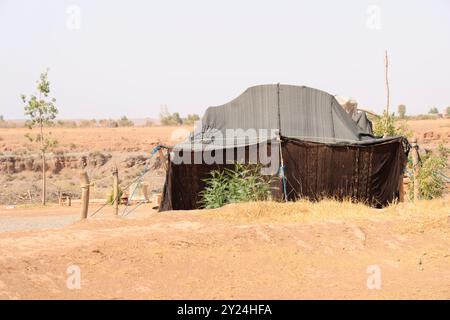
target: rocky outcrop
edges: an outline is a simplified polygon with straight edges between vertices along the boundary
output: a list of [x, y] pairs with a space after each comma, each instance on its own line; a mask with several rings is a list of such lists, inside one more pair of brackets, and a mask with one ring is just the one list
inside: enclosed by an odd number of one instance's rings
[[[49, 154], [46, 158], [46, 171], [57, 175], [61, 170], [66, 169], [98, 168], [110, 165], [113, 165], [112, 161], [120, 167], [126, 169], [143, 167], [147, 162], [149, 158], [148, 154], [124, 154], [120, 153], [112, 155], [107, 153], [96, 152], [92, 152], [88, 154], [77, 153], [67, 154]], [[42, 161], [39, 155], [30, 156], [16, 155], [8, 155], [6, 156], [0, 156], [0, 173], [8, 174], [12, 174], [24, 172], [42, 172]], [[162, 168], [162, 161], [159, 154], [154, 157], [150, 167], [153, 171]]]
[[[87, 167], [100, 167], [106, 164], [111, 159], [111, 155], [96, 152], [86, 155], [49, 155], [46, 160], [46, 170], [55, 174], [58, 173], [65, 168], [75, 169]], [[36, 156], [21, 156], [17, 155], [15, 156], [4, 156], [0, 157], [0, 173], [5, 173], [10, 174], [19, 173], [25, 171], [29, 171], [40, 172], [42, 169], [42, 162], [40, 157]]]
[[145, 156], [141, 155], [137, 156], [133, 156], [127, 157], [123, 163], [125, 168], [130, 168], [135, 166], [136, 165], [143, 165], [146, 163], [147, 159]]
[[440, 134], [433, 131], [428, 131], [423, 134], [423, 139], [426, 140], [437, 140], [441, 139], [441, 135]]

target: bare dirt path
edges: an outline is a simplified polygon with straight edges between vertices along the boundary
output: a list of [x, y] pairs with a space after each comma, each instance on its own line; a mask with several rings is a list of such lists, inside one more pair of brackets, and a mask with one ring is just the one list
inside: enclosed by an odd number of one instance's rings
[[[78, 202], [71, 207], [52, 204], [43, 207], [39, 205], [28, 206], [24, 205], [16, 207], [14, 206], [4, 206], [0, 207], [0, 232], [17, 231], [27, 231], [54, 228], [68, 226], [80, 220], [80, 206]], [[127, 219], [147, 216], [157, 211], [150, 209], [154, 206], [151, 204], [146, 204], [134, 210], [134, 206], [128, 206], [126, 213]], [[107, 216], [111, 216], [111, 206], [104, 207], [101, 203], [96, 204], [91, 204], [88, 215], [92, 219], [91, 215], [95, 214], [94, 219], [101, 218]], [[121, 216], [124, 212], [124, 207], [122, 207], [119, 213]], [[101, 211], [95, 212], [102, 207]]]
[[[217, 210], [169, 213], [159, 214], [145, 210], [134, 219], [119, 219], [105, 216], [74, 224], [68, 227], [45, 230], [0, 233], [0, 299], [26, 298], [150, 299], [173, 298], [250, 299], [281, 298], [288, 299], [307, 298], [401, 298], [450, 298], [450, 241], [449, 200], [423, 202], [418, 205], [400, 204], [381, 211], [359, 205], [326, 201], [317, 204], [303, 203], [281, 204], [267, 203], [232, 205]], [[72, 265], [80, 266], [81, 275], [81, 290], [71, 290], [66, 287], [67, 268]], [[377, 265], [381, 272], [381, 290], [367, 289], [367, 267]]]
[[66, 226], [71, 224], [80, 219], [79, 209], [72, 207], [48, 206], [45, 209], [41, 210], [35, 207], [25, 207], [3, 206], [0, 210], [0, 233], [5, 232], [12, 231], [31, 230], [53, 228]]

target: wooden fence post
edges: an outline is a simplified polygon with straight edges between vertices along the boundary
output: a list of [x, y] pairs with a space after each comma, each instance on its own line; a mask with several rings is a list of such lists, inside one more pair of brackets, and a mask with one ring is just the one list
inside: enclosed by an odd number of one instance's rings
[[113, 177], [113, 211], [114, 215], [118, 216], [118, 207], [120, 199], [119, 198], [119, 187], [118, 170], [117, 166], [114, 166], [112, 173]]
[[400, 182], [399, 195], [399, 202], [404, 202], [405, 200], [405, 193], [404, 184], [403, 173], [400, 178]]
[[90, 185], [89, 178], [85, 170], [80, 171], [80, 177], [82, 193], [81, 198], [81, 219], [85, 219], [87, 218], [89, 203], [89, 191]]
[[419, 184], [418, 180], [419, 166], [419, 156], [418, 149], [417, 140], [418, 139], [414, 138], [411, 141], [411, 145], [413, 168], [413, 183], [414, 201], [415, 201], [419, 200], [420, 196]]

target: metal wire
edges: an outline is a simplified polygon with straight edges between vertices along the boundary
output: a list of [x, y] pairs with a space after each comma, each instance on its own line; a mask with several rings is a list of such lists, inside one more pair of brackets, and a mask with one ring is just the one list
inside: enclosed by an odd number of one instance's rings
[[[151, 170], [147, 167], [149, 167], [151, 160], [156, 153], [162, 148], [166, 146], [158, 145], [152, 150], [152, 151], [148, 160], [147, 161], [146, 165], [140, 176], [137, 177], [134, 181], [129, 184], [127, 188], [132, 185], [132, 184], [137, 183], [130, 196], [128, 197], [127, 202], [124, 209], [122, 213], [122, 216], [126, 216], [130, 213], [127, 214], [127, 209], [129, 205], [130, 201], [134, 195], [135, 192], [138, 188], [140, 184], [143, 177]], [[139, 206], [143, 203], [141, 203], [137, 205]], [[133, 211], [137, 208], [135, 208], [131, 211]]]
[[[142, 179], [147, 173], [151, 171], [149, 167], [151, 160], [156, 153], [162, 148], [169, 148], [163, 145], [157, 145], [152, 151], [149, 158], [146, 163], [145, 167], [139, 176], [126, 185], [121, 187], [122, 190], [125, 190], [131, 186], [132, 184], [137, 183], [136, 187], [134, 188], [132, 193], [128, 199], [125, 207], [123, 212], [121, 216], [125, 217], [135, 210], [145, 202], [141, 202], [136, 205], [137, 206], [127, 213], [127, 209], [130, 203], [130, 199], [132, 198]], [[108, 202], [99, 207], [94, 213], [90, 215], [90, 217], [94, 216], [96, 214], [100, 211], [107, 205], [108, 205]], [[118, 202], [119, 198], [116, 199], [113, 199], [113, 202], [117, 200]], [[104, 179], [100, 179], [99, 181], [103, 180]], [[119, 195], [116, 196], [119, 197]]]

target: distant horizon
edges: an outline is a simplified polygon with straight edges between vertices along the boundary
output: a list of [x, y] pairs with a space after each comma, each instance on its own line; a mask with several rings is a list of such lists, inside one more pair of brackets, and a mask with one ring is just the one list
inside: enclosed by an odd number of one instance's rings
[[[151, 120], [160, 121], [159, 117], [143, 116], [145, 117], [131, 117], [126, 114], [123, 114], [115, 117], [111, 116], [97, 117], [85, 117], [67, 118], [63, 118], [57, 115], [55, 121], [62, 120], [74, 121], [81, 120], [107, 120], [109, 119], [114, 120], [118, 119], [123, 116], [125, 116], [130, 120]], [[8, 118], [3, 115], [0, 112], [0, 116], [4, 116], [4, 121], [25, 121], [28, 119], [24, 116], [23, 118]], [[410, 114], [407, 109], [406, 117], [410, 116], [414, 117], [415, 116], [420, 116], [431, 115], [428, 111], [421, 113]], [[189, 113], [184, 114], [179, 111], [175, 110], [170, 110], [169, 108], [170, 113], [174, 113], [178, 112], [182, 118], [186, 117]], [[390, 114], [395, 113], [397, 116], [397, 106], [393, 107], [391, 105], [390, 110]], [[441, 109], [437, 107], [439, 114], [445, 114], [445, 109], [448, 107], [443, 107]], [[371, 109], [366, 107], [361, 107], [370, 112], [376, 112]], [[201, 117], [203, 116], [203, 113], [200, 114], [196, 113]], [[189, 114], [196, 114], [194, 111]], [[379, 113], [375, 113], [377, 114], [382, 115]], [[432, 108], [433, 106], [429, 107]]]
[[[100, 117], [98, 118], [94, 117], [76, 118], [65, 118], [57, 117], [53, 122], [62, 121], [73, 121], [94, 120], [98, 121], [101, 120], [117, 120], [123, 116], [127, 116], [128, 119], [132, 121], [145, 121], [149, 120], [157, 122], [161, 121], [159, 117], [130, 117], [125, 114], [122, 115], [117, 117]], [[438, 108], [439, 114], [422, 113], [414, 114], [406, 114], [405, 120], [408, 120], [408, 117], [427, 116], [431, 116], [436, 115], [437, 118], [440, 115], [445, 115], [445, 110], [439, 110]], [[14, 122], [25, 122], [28, 118], [6, 118], [5, 116], [4, 120]], [[180, 113], [180, 118], [184, 118], [187, 116]], [[397, 116], [396, 110], [393, 110], [389, 113], [393, 113]], [[412, 119], [415, 120], [429, 120], [427, 119]], [[202, 118], [203, 114], [197, 114]], [[367, 109], [368, 112], [373, 110]], [[173, 113], [178, 111], [174, 111]], [[172, 125], [175, 126], [177, 125]]]

